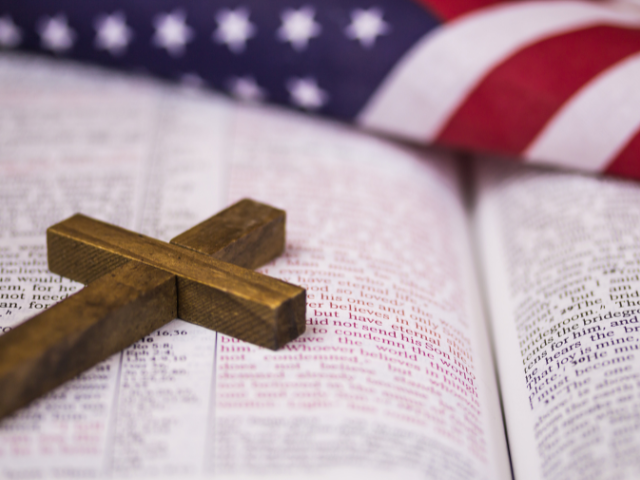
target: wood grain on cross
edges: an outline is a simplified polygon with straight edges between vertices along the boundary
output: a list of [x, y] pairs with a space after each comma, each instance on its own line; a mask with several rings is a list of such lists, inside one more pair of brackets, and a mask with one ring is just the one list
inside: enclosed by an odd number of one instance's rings
[[270, 349], [276, 349], [305, 331], [305, 289], [250, 271], [283, 253], [285, 240], [285, 212], [250, 200], [243, 200], [166, 243], [78, 214], [49, 228], [47, 234], [49, 270], [89, 286], [0, 337], [0, 418], [135, 342], [176, 317]]

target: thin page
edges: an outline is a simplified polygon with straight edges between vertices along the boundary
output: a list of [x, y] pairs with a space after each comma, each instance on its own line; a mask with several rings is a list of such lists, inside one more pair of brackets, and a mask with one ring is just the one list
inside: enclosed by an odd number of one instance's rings
[[242, 472], [250, 465], [257, 469], [321, 468], [324, 458], [336, 465], [356, 465], [391, 476], [399, 467], [406, 475], [433, 478], [509, 478], [501, 419], [469, 248], [466, 223], [453, 164], [420, 155], [416, 151], [347, 130], [340, 126], [317, 121], [295, 122], [289, 113], [249, 109], [237, 112], [230, 187], [231, 200], [250, 194], [287, 210], [289, 243], [286, 255], [261, 271], [308, 288], [308, 332], [275, 354], [219, 336], [216, 454], [218, 472]]
[[[78, 212], [165, 240], [203, 220], [225, 204], [227, 178], [223, 166], [225, 126], [229, 121], [230, 109], [225, 101], [210, 106], [198, 95], [173, 91], [132, 78], [105, 75], [101, 71], [76, 68], [38, 59], [2, 57], [0, 67], [0, 327], [3, 333], [49, 306], [80, 290], [83, 285], [47, 272], [45, 228]], [[198, 400], [209, 396], [209, 385], [199, 375], [210, 375], [216, 333], [184, 323], [156, 332], [155, 349], [140, 344], [110, 358], [0, 423], [0, 478], [91, 478], [109, 473], [116, 462], [132, 462], [127, 444], [136, 443], [144, 457], [153, 462], [160, 455], [167, 466], [197, 463], [202, 459], [198, 452], [206, 436], [207, 403]], [[148, 408], [125, 410], [130, 392], [141, 400], [162, 407], [164, 418], [143, 414]], [[139, 444], [131, 429], [142, 425], [146, 433]], [[149, 353], [161, 350], [163, 363]], [[187, 409], [178, 398], [193, 399]], [[139, 368], [125, 368], [139, 359]]]
[[519, 166], [486, 163], [480, 166], [477, 225], [482, 248], [509, 439], [516, 479], [635, 479], [640, 475], [640, 464], [637, 453], [640, 440], [639, 394], [640, 358], [638, 354], [640, 325], [640, 186], [633, 182], [530, 169]]
[[46, 272], [44, 228], [77, 211], [165, 240], [216, 212], [222, 206], [246, 195], [287, 210], [288, 245], [285, 255], [260, 271], [308, 288], [307, 333], [276, 353], [176, 320], [0, 423], [0, 472], [8, 478], [135, 477], [201, 477], [269, 474], [278, 476], [355, 474], [377, 476], [404, 475], [408, 478], [508, 478], [508, 463], [496, 389], [470, 254], [455, 164], [328, 123], [270, 109], [237, 106], [219, 97], [162, 87], [152, 83], [56, 64], [4, 59], [2, 83], [3, 123], [14, 127], [2, 155], [2, 192], [13, 191], [2, 225], [2, 284], [20, 297], [7, 299], [0, 326], [9, 328], [81, 286]]

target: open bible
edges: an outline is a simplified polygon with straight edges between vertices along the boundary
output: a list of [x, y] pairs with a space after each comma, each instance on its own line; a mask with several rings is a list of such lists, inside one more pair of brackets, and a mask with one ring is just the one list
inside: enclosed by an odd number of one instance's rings
[[633, 182], [563, 173], [484, 159], [465, 160], [364, 134], [344, 126], [272, 108], [236, 104], [218, 96], [94, 69], [24, 57], [0, 57], [0, 332], [4, 332], [83, 287], [47, 271], [44, 229], [76, 211], [165, 240], [238, 199], [248, 196], [288, 211], [288, 243], [285, 255], [259, 271], [307, 288], [307, 332], [276, 353], [176, 320], [0, 422], [0, 479], [277, 477], [281, 478], [364, 478], [525, 479], [637, 478], [640, 473], [640, 360], [640, 187]]

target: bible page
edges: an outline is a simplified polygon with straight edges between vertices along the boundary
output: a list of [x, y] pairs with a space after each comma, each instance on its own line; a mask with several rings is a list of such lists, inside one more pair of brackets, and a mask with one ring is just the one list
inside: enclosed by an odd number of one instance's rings
[[477, 223], [483, 256], [509, 441], [516, 480], [633, 479], [640, 477], [640, 354], [640, 186], [635, 182], [526, 168], [522, 166], [483, 162], [480, 166]]
[[259, 271], [307, 288], [307, 332], [275, 353], [178, 320], [176, 320], [0, 422], [0, 478], [187, 478], [257, 476], [329, 478], [367, 474], [371, 478], [504, 479], [510, 476], [498, 396], [477, 289], [456, 165], [451, 161], [353, 131], [347, 127], [280, 110], [238, 105], [218, 96], [179, 89], [88, 68], [11, 57], [0, 59], [0, 120], [4, 137], [0, 154], [0, 191], [4, 197], [0, 233], [0, 328], [7, 330], [82, 286], [47, 272], [44, 228], [78, 211], [165, 240], [245, 196], [286, 209], [288, 245], [284, 255]]

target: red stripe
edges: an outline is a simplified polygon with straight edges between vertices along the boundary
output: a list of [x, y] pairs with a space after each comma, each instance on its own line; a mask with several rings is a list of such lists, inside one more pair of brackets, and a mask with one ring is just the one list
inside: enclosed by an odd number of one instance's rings
[[544, 40], [523, 49], [492, 70], [468, 96], [439, 134], [439, 141], [446, 144], [504, 154], [519, 154], [525, 149], [562, 105], [579, 89], [605, 69], [624, 58], [640, 50], [640, 30], [607, 26], [598, 26], [567, 33]]
[[414, 0], [418, 3], [424, 6], [430, 11], [434, 13], [444, 20], [451, 20], [469, 12], [499, 3], [512, 3], [514, 0]]
[[608, 166], [605, 171], [605, 173], [622, 176], [630, 178], [640, 179], [640, 129], [633, 138], [628, 143], [624, 148]]

